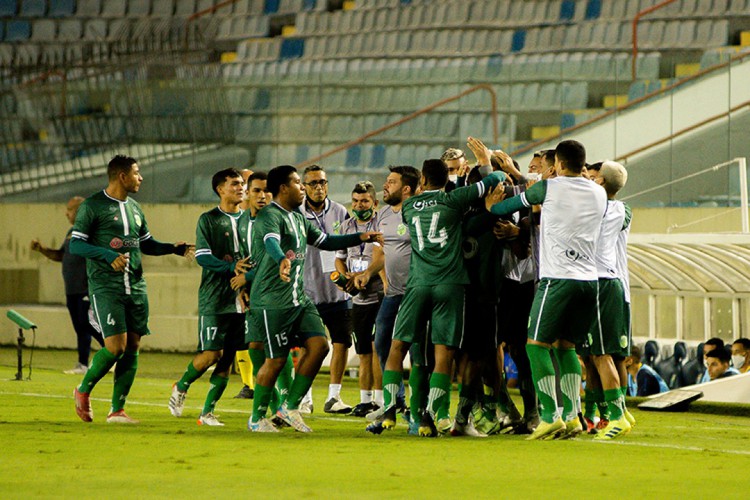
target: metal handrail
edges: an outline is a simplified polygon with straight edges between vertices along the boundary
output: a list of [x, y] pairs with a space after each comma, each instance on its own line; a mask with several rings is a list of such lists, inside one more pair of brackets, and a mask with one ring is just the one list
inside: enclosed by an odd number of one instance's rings
[[665, 6], [675, 2], [677, 0], [665, 0], [660, 3], [648, 8], [639, 11], [635, 16], [632, 23], [632, 38], [633, 44], [631, 68], [632, 81], [636, 80], [636, 72], [638, 49], [638, 44], [637, 29], [640, 18], [655, 11], [660, 9]]
[[317, 156], [296, 165], [301, 168], [310, 165], [339, 152], [361, 143], [372, 137], [380, 134], [385, 131], [398, 126], [417, 117], [474, 92], [482, 90], [487, 91], [491, 97], [491, 110], [493, 129], [493, 143], [498, 145], [499, 135], [497, 101], [497, 96], [495, 91], [490, 84], [480, 84], [472, 86], [468, 89], [453, 96], [438, 101], [397, 120], [383, 126], [353, 140], [327, 151]]

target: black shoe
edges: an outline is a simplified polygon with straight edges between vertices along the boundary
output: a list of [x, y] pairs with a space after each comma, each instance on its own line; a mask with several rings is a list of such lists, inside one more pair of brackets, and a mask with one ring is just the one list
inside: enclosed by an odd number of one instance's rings
[[360, 403], [355, 406], [351, 411], [350, 415], [356, 417], [365, 417], [369, 413], [378, 409], [379, 407], [378, 405], [372, 402], [365, 403]]
[[253, 399], [254, 397], [254, 390], [249, 388], [249, 386], [245, 385], [235, 397], [234, 395], [234, 399]]

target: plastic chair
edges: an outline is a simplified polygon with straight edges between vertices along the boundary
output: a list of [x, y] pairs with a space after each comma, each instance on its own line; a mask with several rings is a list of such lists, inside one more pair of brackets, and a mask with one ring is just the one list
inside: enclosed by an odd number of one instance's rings
[[644, 344], [642, 363], [652, 367], [654, 367], [659, 355], [659, 347], [657, 342], [653, 340], [649, 340]]

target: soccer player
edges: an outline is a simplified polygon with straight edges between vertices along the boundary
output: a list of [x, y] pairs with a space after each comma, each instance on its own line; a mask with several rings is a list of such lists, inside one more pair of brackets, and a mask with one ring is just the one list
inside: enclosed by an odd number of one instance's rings
[[[587, 338], [582, 346], [581, 355], [590, 355], [601, 383], [602, 397], [607, 406], [608, 421], [594, 439], [613, 439], [629, 432], [632, 424], [625, 406], [625, 398], [627, 390], [627, 378], [620, 375], [624, 372], [624, 358], [629, 355], [630, 347], [629, 309], [618, 264], [618, 244], [621, 240], [621, 233], [629, 231], [632, 213], [628, 205], [616, 199], [616, 195], [627, 183], [627, 172], [621, 164], [611, 161], [607, 161], [602, 164], [595, 181], [605, 189], [608, 198], [606, 213], [602, 220], [595, 259], [598, 276], [598, 294], [596, 302], [598, 318], [593, 322]], [[588, 395], [589, 399], [602, 399], [595, 394]], [[622, 368], [618, 369], [615, 359]], [[625, 236], [623, 247], [627, 245]]]
[[[536, 183], [520, 195], [504, 200], [504, 192], [497, 190], [485, 199], [488, 210], [498, 215], [506, 215], [532, 205], [542, 204], [540, 231], [540, 281], [532, 306], [526, 349], [530, 361], [533, 379], [540, 404], [541, 422], [527, 439], [550, 439], [563, 434], [571, 436], [581, 432], [582, 426], [577, 416], [579, 392], [581, 381], [581, 367], [575, 351], [576, 344], [581, 343], [596, 317], [597, 268], [595, 263], [596, 245], [607, 204], [607, 195], [603, 188], [580, 176], [585, 162], [585, 147], [577, 141], [567, 140], [560, 142], [555, 150], [555, 166], [558, 176]], [[563, 396], [563, 419], [558, 413], [555, 372], [550, 355], [553, 346], [560, 370], [560, 380]]]
[[[39, 252], [50, 260], [62, 263], [62, 274], [64, 283], [67, 307], [77, 338], [77, 344], [78, 360], [73, 369], [64, 371], [68, 374], [85, 374], [88, 368], [91, 345], [91, 339], [94, 338], [103, 348], [104, 340], [101, 334], [89, 322], [90, 301], [88, 295], [88, 286], [86, 272], [86, 259], [72, 254], [69, 249], [72, 230], [72, 226], [66, 235], [62, 245], [59, 249], [53, 249], [45, 246], [37, 239], [31, 240], [31, 250]], [[70, 224], [74, 224], [77, 210], [85, 198], [78, 196], [74, 196], [67, 202], [65, 215]]]
[[[340, 395], [344, 371], [346, 366], [348, 350], [352, 343], [351, 296], [340, 289], [330, 280], [330, 274], [335, 271], [335, 253], [323, 250], [310, 245], [304, 268], [305, 293], [310, 297], [318, 310], [320, 316], [329, 333], [333, 350], [330, 361], [330, 378], [329, 389], [324, 409], [325, 413], [346, 414], [352, 411], [352, 407], [342, 401]], [[305, 203], [299, 208], [310, 223], [317, 227], [321, 232], [339, 235], [342, 223], [350, 217], [345, 207], [328, 197], [328, 181], [326, 172], [319, 165], [310, 165], [304, 171]], [[310, 397], [310, 413], [312, 410], [312, 401]]]
[[191, 385], [207, 371], [210, 366], [217, 365], [210, 379], [210, 387], [201, 413], [197, 421], [198, 425], [223, 426], [213, 412], [229, 381], [229, 371], [237, 350], [246, 349], [243, 306], [237, 294], [230, 286], [230, 279], [236, 272], [243, 273], [250, 269], [247, 259], [242, 259], [239, 241], [238, 220], [242, 212], [239, 207], [244, 197], [244, 185], [240, 172], [230, 167], [215, 173], [212, 179], [212, 187], [220, 200], [219, 205], [200, 216], [196, 231], [196, 261], [203, 268], [198, 292], [199, 300], [199, 334], [198, 353], [189, 364], [181, 379], [174, 384], [168, 406], [173, 416], [178, 417], [182, 415], [187, 392]]
[[106, 422], [114, 423], [138, 423], [124, 412], [124, 405], [137, 371], [140, 340], [143, 335], [148, 335], [148, 302], [140, 255], [190, 255], [193, 247], [184, 242], [170, 244], [158, 242], [151, 236], [141, 206], [128, 195], [137, 193], [143, 180], [137, 162], [134, 158], [116, 155], [107, 166], [108, 184], [106, 188], [86, 199], [78, 209], [71, 237], [70, 250], [72, 254], [86, 257], [91, 305], [96, 319], [102, 330], [105, 345], [94, 357], [80, 385], [74, 391], [76, 414], [85, 422], [93, 422], [93, 412], [90, 402], [90, 393], [102, 377], [115, 365], [112, 406]]
[[[382, 372], [377, 356], [373, 356], [373, 331], [383, 295], [383, 281], [379, 275], [368, 281], [367, 285], [361, 289], [356, 288], [355, 277], [366, 271], [373, 259], [374, 245], [364, 243], [336, 253], [336, 270], [347, 278], [347, 282], [342, 288], [353, 296], [352, 316], [354, 343], [360, 362], [359, 374], [360, 402], [353, 408], [351, 415], [361, 418], [381, 407], [383, 403], [382, 386]], [[356, 183], [352, 193], [352, 211], [355, 216], [342, 223], [341, 234], [350, 234], [375, 230], [378, 223], [376, 210], [378, 201], [374, 186], [370, 181]]]
[[[450, 395], [450, 378], [455, 350], [462, 345], [463, 337], [464, 286], [469, 282], [463, 263], [461, 226], [464, 214], [473, 202], [484, 196], [488, 188], [496, 185], [505, 178], [502, 172], [492, 173], [475, 185], [456, 189], [449, 193], [442, 191], [448, 180], [447, 168], [443, 160], [425, 160], [422, 170], [423, 192], [406, 200], [402, 207], [402, 216], [410, 232], [412, 252], [406, 292], [396, 320], [395, 333], [384, 372], [384, 412], [382, 422], [383, 429], [392, 429], [396, 424], [395, 397], [402, 379], [403, 361], [412, 343], [427, 341], [424, 333], [429, 321], [435, 352], [435, 367], [430, 378], [427, 411], [423, 412], [419, 430], [419, 435], [428, 436], [449, 431], [452, 425], [446, 403]], [[480, 166], [490, 166], [490, 152], [478, 139], [469, 138], [469, 146], [474, 151]]]
[[247, 427], [254, 432], [277, 432], [276, 428], [265, 417], [276, 380], [287, 360], [291, 346], [304, 346], [304, 353], [297, 363], [297, 371], [286, 401], [275, 415], [300, 432], [311, 432], [299, 413], [300, 402], [309, 389], [329, 349], [322, 320], [316, 308], [304, 292], [303, 272], [308, 244], [325, 251], [333, 251], [377, 240], [380, 233], [369, 232], [340, 236], [331, 236], [321, 231], [297, 210], [305, 200], [301, 180], [294, 166], [284, 165], [272, 169], [268, 175], [268, 188], [274, 198], [273, 203], [259, 212], [253, 230], [252, 247], [257, 269], [250, 296], [252, 328], [263, 332], [266, 358], [257, 375], [253, 411]]

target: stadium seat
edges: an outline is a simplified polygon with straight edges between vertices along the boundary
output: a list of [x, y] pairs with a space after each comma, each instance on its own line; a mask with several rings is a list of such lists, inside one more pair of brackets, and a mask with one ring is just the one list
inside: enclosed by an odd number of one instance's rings
[[644, 344], [642, 363], [654, 368], [657, 360], [659, 356], [659, 347], [656, 341], [650, 340]]
[[691, 359], [682, 366], [681, 370], [683, 383], [686, 385], [693, 385], [699, 383], [705, 371], [703, 352], [704, 343], [700, 343], [697, 347], [695, 353], [695, 357]]
[[[158, 0], [153, 3], [151, 15], [161, 17], [170, 17], [174, 15], [174, 0]], [[179, 0], [184, 1], [186, 0]]]
[[103, 2], [101, 13], [102, 16], [116, 18], [125, 16], [127, 3], [126, 0], [108, 0], [105, 2]]
[[48, 19], [41, 19], [39, 20], [35, 20], [32, 25], [31, 40], [35, 41], [48, 42], [54, 41], [56, 38], [56, 24], [54, 20]]
[[80, 17], [95, 17], [100, 15], [101, 9], [101, 0], [76, 0], [76, 15]]
[[76, 19], [67, 19], [60, 21], [57, 37], [58, 41], [71, 42], [80, 40], [82, 33], [82, 25], [80, 20]]
[[75, 0], [50, 0], [49, 11], [48, 13], [49, 17], [65, 17], [72, 16], [76, 9], [76, 4]]
[[28, 40], [31, 36], [31, 25], [29, 21], [23, 20], [11, 20], [6, 23], [5, 42], [19, 42]]
[[673, 355], [658, 362], [654, 367], [670, 389], [675, 389], [683, 386], [682, 367], [682, 363], [685, 357], [686, 349], [684, 342], [675, 343]]
[[12, 17], [16, 15], [17, 11], [17, 5], [16, 0], [0, 0], [0, 17], [4, 18], [7, 17]]
[[196, 11], [196, 7], [195, 0], [177, 0], [175, 7], [174, 14], [176, 16], [186, 17], [192, 15]]
[[526, 36], [527, 32], [523, 29], [520, 29], [513, 32], [513, 35], [511, 48], [511, 52], [519, 52], [524, 49], [526, 40]]
[[45, 0], [21, 0], [19, 15], [26, 17], [44, 17], [46, 13], [46, 8], [47, 8]]

